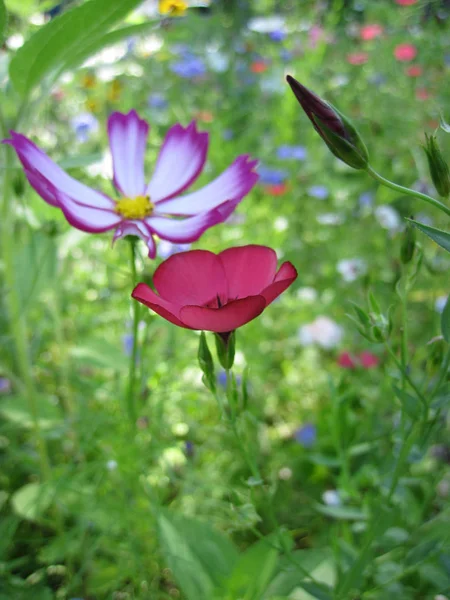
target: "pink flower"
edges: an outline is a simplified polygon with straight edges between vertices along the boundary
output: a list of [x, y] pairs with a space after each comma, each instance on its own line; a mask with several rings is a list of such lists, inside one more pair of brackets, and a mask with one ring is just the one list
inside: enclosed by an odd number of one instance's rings
[[365, 41], [369, 41], [374, 39], [380, 36], [383, 32], [383, 27], [378, 24], [370, 24], [361, 27], [360, 32], [360, 38]]
[[350, 353], [346, 351], [341, 353], [340, 353], [337, 360], [338, 364], [341, 368], [349, 369], [353, 369], [356, 367], [356, 363], [354, 359]]
[[361, 365], [364, 369], [368, 369], [377, 367], [379, 363], [379, 358], [375, 355], [367, 351], [364, 351], [359, 354], [359, 361]]
[[419, 65], [410, 65], [406, 70], [406, 74], [410, 77], [418, 77], [422, 75], [423, 74], [423, 70], [421, 66]]
[[257, 317], [270, 304], [295, 281], [298, 272], [290, 262], [283, 263], [277, 272], [277, 259], [275, 251], [265, 246], [250, 245], [230, 248], [218, 254], [203, 250], [196, 250], [175, 254], [159, 265], [154, 274], [153, 281], [157, 294], [144, 283], [137, 284], [131, 296], [148, 307], [168, 321], [183, 328], [224, 333], [231, 332]]
[[418, 100], [425, 101], [431, 98], [432, 96], [432, 94], [425, 88], [418, 88], [416, 91], [416, 97]]
[[369, 57], [368, 53], [364, 52], [357, 52], [349, 54], [348, 54], [346, 58], [348, 63], [354, 65], [361, 65], [366, 63]]
[[403, 6], [409, 6], [413, 5], [418, 1], [416, 0], [395, 0], [396, 4]]
[[401, 44], [396, 46], [394, 50], [394, 54], [395, 58], [399, 61], [406, 62], [413, 60], [417, 54], [417, 50], [415, 46], [411, 44]]
[[144, 155], [149, 126], [134, 110], [126, 114], [115, 112], [108, 118], [108, 132], [114, 172], [113, 183], [121, 197], [117, 200], [91, 188], [69, 176], [26, 136], [12, 131], [11, 138], [3, 141], [13, 146], [23, 166], [29, 183], [47, 203], [62, 210], [68, 222], [76, 228], [89, 233], [99, 233], [115, 229], [114, 240], [129, 235], [139, 236], [146, 242], [150, 259], [156, 256], [155, 236], [176, 243], [187, 243], [197, 240], [206, 229], [226, 220], [238, 204], [257, 182], [258, 176], [253, 170], [257, 162], [250, 159], [248, 155], [241, 155], [217, 178], [202, 188], [188, 194], [181, 195], [199, 176], [204, 166], [208, 147], [208, 134], [198, 132], [194, 121], [185, 128], [178, 123], [169, 129], [159, 153], [152, 178], [146, 183], [144, 175]]
[[337, 361], [338, 365], [342, 368], [347, 369], [354, 369], [358, 367], [365, 369], [369, 369], [377, 367], [379, 363], [379, 358], [375, 355], [367, 351], [363, 351], [356, 355], [353, 355], [346, 351], [339, 353]]

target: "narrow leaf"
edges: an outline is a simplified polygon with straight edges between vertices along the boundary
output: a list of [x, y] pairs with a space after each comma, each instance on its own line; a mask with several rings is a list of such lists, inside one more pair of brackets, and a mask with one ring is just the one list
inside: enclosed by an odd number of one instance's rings
[[5, 36], [7, 21], [7, 14], [5, 6], [3, 0], [0, 0], [0, 44], [3, 43]]
[[129, 12], [138, 6], [142, 0], [91, 0], [83, 4], [71, 9], [50, 21], [36, 32], [16, 53], [10, 64], [9, 72], [11, 80], [15, 88], [21, 95], [26, 97], [44, 78], [55, 72], [60, 73], [63, 66], [87, 44], [91, 45], [117, 23], [123, 20]]
[[422, 232], [429, 237], [448, 252], [450, 252], [450, 233], [423, 224], [409, 219], [407, 220], [412, 223]]
[[446, 342], [450, 344], [450, 293], [441, 316], [441, 324], [442, 334]]

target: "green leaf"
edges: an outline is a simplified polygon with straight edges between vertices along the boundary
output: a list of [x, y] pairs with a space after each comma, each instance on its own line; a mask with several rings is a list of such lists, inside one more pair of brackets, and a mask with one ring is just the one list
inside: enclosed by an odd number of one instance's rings
[[3, 41], [5, 37], [6, 28], [7, 24], [7, 14], [5, 6], [3, 0], [0, 0], [0, 44], [4, 42]]
[[268, 586], [271, 580], [278, 562], [278, 551], [273, 546], [274, 535], [261, 540], [249, 548], [241, 557], [227, 583], [227, 593], [233, 597], [245, 597], [246, 600], [260, 600]]
[[341, 506], [328, 506], [320, 504], [314, 504], [317, 511], [332, 518], [340, 520], [366, 520], [367, 518], [366, 514], [362, 511], [358, 509], [349, 507]]
[[237, 551], [228, 539], [205, 523], [166, 511], [162, 511], [158, 516], [158, 527], [162, 550], [168, 565], [187, 600], [211, 600], [214, 588], [218, 587], [230, 574], [237, 560]]
[[421, 404], [418, 398], [403, 390], [394, 385], [392, 386], [395, 394], [400, 401], [404, 410], [411, 419], [415, 420], [420, 416], [421, 412]]
[[450, 233], [423, 224], [409, 219], [406, 219], [414, 224], [417, 228], [429, 237], [448, 252], [450, 252]]
[[[26, 429], [31, 429], [35, 427], [34, 418], [30, 410], [29, 404], [26, 398], [22, 396], [11, 396], [0, 399], [0, 413], [6, 418], [17, 425]], [[48, 396], [41, 396], [35, 397], [35, 401], [38, 415], [38, 424], [41, 429], [49, 429], [57, 427], [61, 424], [61, 410], [59, 406], [51, 402]]]
[[450, 344], [450, 294], [449, 296], [442, 313], [441, 320], [441, 324], [442, 334], [446, 342]]
[[[65, 12], [42, 27], [19, 49], [11, 61], [9, 71], [11, 80], [18, 93], [25, 97], [40, 83], [47, 77], [52, 75], [61, 74], [66, 64], [74, 66], [72, 60], [74, 55], [80, 54], [80, 49], [88, 45], [92, 45], [112, 27], [117, 23], [123, 20], [129, 12], [138, 6], [142, 0], [91, 0]], [[87, 57], [83, 52], [83, 58]]]
[[42, 484], [36, 483], [29, 483], [17, 490], [11, 497], [11, 502], [14, 512], [20, 517], [26, 520], [37, 521], [41, 518], [52, 502], [54, 491]]

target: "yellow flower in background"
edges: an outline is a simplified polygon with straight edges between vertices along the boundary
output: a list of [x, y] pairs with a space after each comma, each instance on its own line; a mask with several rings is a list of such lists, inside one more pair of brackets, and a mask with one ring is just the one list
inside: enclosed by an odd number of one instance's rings
[[175, 16], [182, 16], [186, 11], [189, 5], [185, 1], [181, 0], [159, 0], [159, 12], [164, 15]]

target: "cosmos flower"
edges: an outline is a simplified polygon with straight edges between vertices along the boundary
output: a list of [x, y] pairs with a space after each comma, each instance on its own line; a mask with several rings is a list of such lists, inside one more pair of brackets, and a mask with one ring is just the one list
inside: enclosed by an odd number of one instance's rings
[[180, 196], [199, 176], [204, 166], [208, 147], [208, 134], [198, 132], [194, 121], [187, 128], [177, 123], [168, 131], [159, 153], [152, 178], [146, 183], [144, 173], [144, 155], [149, 126], [134, 110], [126, 114], [114, 112], [108, 120], [108, 132], [114, 172], [114, 185], [121, 197], [115, 200], [103, 193], [91, 188], [69, 176], [27, 137], [11, 131], [11, 138], [4, 141], [14, 148], [23, 166], [29, 183], [47, 203], [62, 210], [68, 222], [76, 228], [89, 233], [99, 233], [115, 229], [114, 240], [129, 235], [138, 236], [147, 243], [150, 259], [156, 256], [155, 236], [174, 243], [187, 243], [197, 240], [206, 229], [226, 220], [238, 204], [257, 182], [258, 176], [254, 170], [256, 162], [249, 159], [248, 155], [241, 155], [217, 178], [199, 190]]
[[193, 250], [173, 255], [159, 266], [154, 273], [153, 283], [157, 293], [144, 283], [138, 283], [131, 296], [171, 323], [187, 329], [212, 331], [218, 333], [229, 333], [254, 319], [296, 280], [297, 271], [290, 262], [283, 263], [277, 272], [277, 257], [275, 251], [265, 246], [249, 245], [240, 247], [232, 247], [218, 254], [203, 250]]

